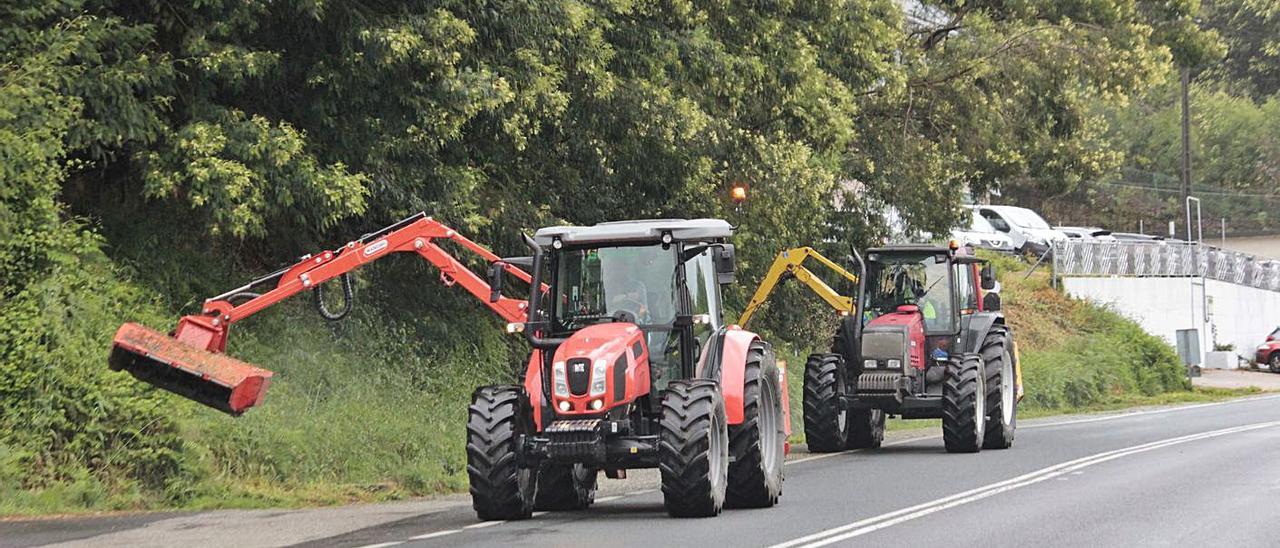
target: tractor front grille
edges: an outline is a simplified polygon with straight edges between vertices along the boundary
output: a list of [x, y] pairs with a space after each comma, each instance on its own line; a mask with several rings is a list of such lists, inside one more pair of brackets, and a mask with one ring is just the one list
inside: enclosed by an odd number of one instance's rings
[[590, 382], [591, 366], [589, 360], [580, 358], [575, 359], [571, 359], [567, 361], [567, 381], [571, 393], [579, 396], [588, 394], [587, 393]]
[[864, 373], [859, 376], [857, 382], [857, 393], [896, 393], [898, 389], [899, 380], [903, 378], [903, 374], [899, 372], [889, 373], [875, 373]]

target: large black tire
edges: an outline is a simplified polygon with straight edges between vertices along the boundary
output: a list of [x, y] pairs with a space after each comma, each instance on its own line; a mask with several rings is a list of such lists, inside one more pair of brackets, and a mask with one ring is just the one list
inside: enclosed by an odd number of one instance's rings
[[848, 430], [846, 413], [842, 409], [840, 397], [845, 391], [845, 365], [842, 357], [838, 354], [811, 354], [808, 359], [805, 368], [803, 395], [804, 427], [808, 451], [815, 453], [839, 452], [846, 448]]
[[727, 426], [723, 399], [718, 385], [712, 380], [697, 379], [671, 381], [662, 398], [662, 416], [660, 424], [659, 465], [665, 507], [672, 517], [708, 517], [720, 514], [725, 501], [729, 460]]
[[478, 388], [473, 394], [467, 427], [467, 468], [474, 508], [480, 520], [516, 520], [529, 518], [532, 514], [537, 475], [534, 471], [520, 466], [518, 454], [521, 435], [532, 432], [534, 428], [527, 398], [521, 388], [513, 386], [487, 386]]
[[879, 448], [883, 442], [886, 416], [882, 410], [876, 409], [849, 409], [847, 420], [848, 427], [847, 440], [847, 449], [868, 449]]
[[583, 510], [590, 506], [594, 501], [597, 488], [598, 471], [594, 468], [588, 467], [581, 464], [545, 464], [538, 473], [537, 487], [534, 508], [536, 510], [562, 511]]
[[985, 435], [985, 376], [980, 355], [969, 353], [949, 361], [947, 365], [946, 379], [943, 389], [943, 439], [947, 452], [979, 452]]
[[1272, 353], [1269, 360], [1268, 365], [1270, 372], [1275, 373], [1280, 373], [1280, 351]]
[[986, 403], [987, 419], [984, 439], [982, 449], [1007, 449], [1013, 444], [1016, 427], [1016, 384], [1015, 365], [1011, 349], [1011, 336], [1008, 328], [1002, 325], [994, 325], [985, 338], [981, 349], [981, 353], [986, 373]]
[[746, 361], [743, 394], [743, 423], [728, 426], [730, 460], [725, 505], [732, 508], [753, 508], [770, 507], [777, 503], [782, 489], [786, 439], [781, 389], [777, 367], [774, 362], [765, 360], [763, 345], [756, 343], [749, 349]]

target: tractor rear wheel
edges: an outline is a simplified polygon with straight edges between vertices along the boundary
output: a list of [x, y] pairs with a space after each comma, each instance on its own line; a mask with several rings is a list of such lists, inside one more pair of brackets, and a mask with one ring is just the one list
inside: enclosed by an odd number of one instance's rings
[[777, 502], [782, 490], [785, 434], [781, 390], [776, 362], [765, 360], [763, 345], [755, 342], [748, 351], [744, 378], [743, 401], [743, 423], [728, 427], [730, 459], [726, 495], [726, 506], [738, 508], [756, 508], [774, 506]]
[[1013, 444], [1016, 427], [1016, 378], [1014, 369], [1015, 365], [1010, 349], [1011, 345], [1008, 327], [995, 325], [985, 338], [981, 350], [981, 355], [985, 366], [986, 404], [987, 415], [985, 437], [982, 445], [982, 449], [1007, 449]]
[[520, 465], [519, 450], [522, 436], [534, 431], [534, 426], [527, 398], [521, 388], [513, 386], [487, 386], [478, 388], [473, 394], [467, 427], [467, 468], [474, 508], [480, 520], [516, 520], [529, 518], [532, 514], [537, 475], [535, 471]]
[[844, 450], [846, 446], [848, 430], [846, 412], [842, 409], [840, 397], [845, 391], [845, 366], [843, 358], [838, 354], [811, 354], [808, 359], [805, 368], [803, 395], [804, 426], [808, 449], [812, 453], [838, 452]]
[[883, 441], [886, 417], [885, 413], [879, 409], [849, 409], [847, 420], [848, 424], [847, 449], [864, 449], [879, 448]]
[[538, 473], [537, 487], [534, 508], [536, 510], [567, 511], [587, 509], [594, 501], [597, 488], [598, 470], [581, 464], [555, 464], [545, 464]]
[[671, 381], [662, 399], [662, 418], [660, 424], [659, 465], [665, 507], [672, 517], [708, 517], [718, 515], [722, 510], [726, 494], [729, 458], [727, 425], [723, 398], [718, 384], [710, 380], [699, 379]]
[[947, 452], [979, 452], [984, 438], [986, 407], [985, 375], [980, 355], [969, 353], [949, 361], [947, 365], [942, 404], [944, 444]]

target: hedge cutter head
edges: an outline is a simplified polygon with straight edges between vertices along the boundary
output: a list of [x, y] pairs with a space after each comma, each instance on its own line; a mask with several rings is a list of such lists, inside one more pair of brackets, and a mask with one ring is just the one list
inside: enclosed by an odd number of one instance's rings
[[[232, 415], [238, 415], [261, 402], [270, 384], [272, 372], [192, 344], [181, 335], [200, 331], [199, 327], [187, 317], [179, 328], [179, 338], [171, 337], [136, 323], [126, 323], [119, 328], [114, 338], [109, 363], [111, 370], [125, 370], [138, 379]], [[211, 342], [219, 340], [216, 336], [203, 339]]]

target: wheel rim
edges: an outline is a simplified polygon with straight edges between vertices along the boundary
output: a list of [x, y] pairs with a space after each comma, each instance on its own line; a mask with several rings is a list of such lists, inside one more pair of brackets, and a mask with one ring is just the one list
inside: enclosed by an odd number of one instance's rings
[[761, 408], [760, 421], [761, 445], [763, 460], [763, 465], [766, 472], [772, 472], [778, 464], [781, 448], [778, 439], [781, 434], [780, 429], [779, 411], [777, 394], [772, 383], [764, 383], [760, 402]]
[[978, 386], [974, 393], [975, 397], [974, 410], [975, 408], [975, 432], [978, 441], [981, 442], [985, 435], [986, 411], [985, 406], [986, 402], [985, 371], [985, 366], [980, 363], [977, 373], [977, 380]]
[[711, 468], [711, 475], [713, 492], [719, 492], [726, 479], [727, 472], [728, 448], [723, 419], [720, 414], [713, 414], [709, 434], [711, 438], [709, 445], [710, 449], [708, 457], [708, 462]]
[[1280, 354], [1276, 354], [1278, 355], [1273, 355], [1270, 361], [1270, 368], [1274, 370], [1280, 370]]
[[1012, 361], [1007, 351], [1002, 357], [1001, 387], [1002, 417], [1003, 424], [1008, 425], [1012, 423], [1015, 403], [1015, 384]]
[[[845, 382], [840, 371], [835, 371], [836, 381], [836, 390], [834, 396], [835, 401], [831, 403], [838, 405], [840, 396], [845, 393]], [[837, 413], [837, 432], [845, 432], [847, 423], [847, 412], [841, 411]], [[838, 367], [842, 365], [841, 363]]]

